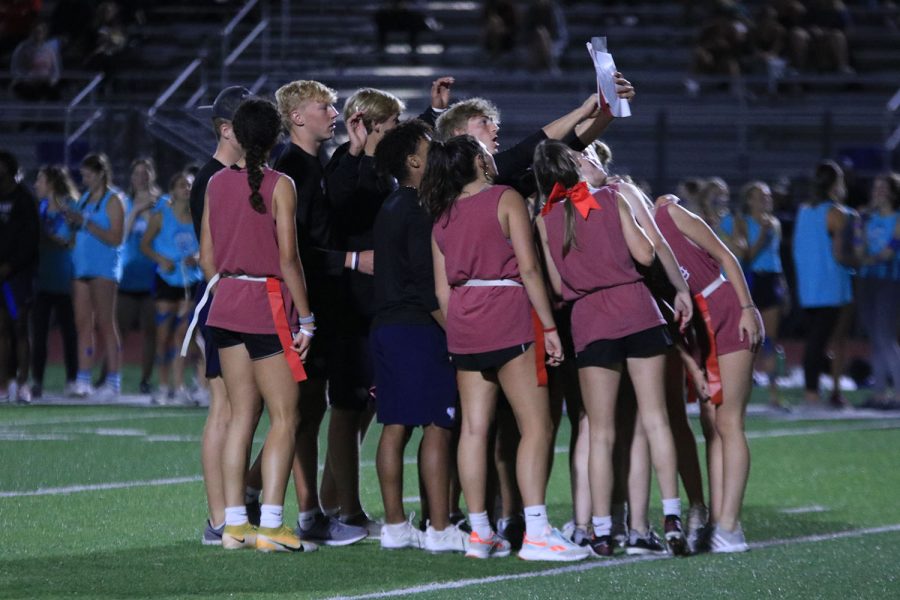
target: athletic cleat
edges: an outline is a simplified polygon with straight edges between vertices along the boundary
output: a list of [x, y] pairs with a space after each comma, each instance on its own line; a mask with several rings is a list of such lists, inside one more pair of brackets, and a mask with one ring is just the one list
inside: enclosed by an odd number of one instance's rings
[[410, 523], [415, 515], [411, 514], [410, 519], [400, 524], [392, 525], [386, 524], [381, 527], [380, 536], [380, 542], [381, 548], [393, 550], [407, 548], [423, 548], [425, 541], [425, 534]]
[[364, 528], [345, 524], [335, 517], [319, 512], [311, 526], [303, 529], [299, 524], [295, 530], [298, 536], [311, 542], [328, 546], [343, 546], [352, 544], [368, 537], [368, 531]]
[[256, 529], [248, 522], [240, 525], [226, 525], [223, 530], [221, 544], [224, 549], [231, 550], [256, 547], [257, 535]]
[[340, 517], [340, 521], [344, 524], [363, 528], [367, 530], [369, 537], [375, 538], [380, 536], [380, 534], [383, 524], [372, 519], [363, 511], [352, 517]]
[[469, 558], [485, 559], [490, 558], [501, 558], [509, 556], [511, 551], [510, 543], [493, 532], [488, 539], [483, 539], [473, 530], [469, 535], [468, 549], [466, 551], [465, 556]]
[[509, 542], [512, 550], [516, 551], [521, 549], [525, 532], [525, 525], [524, 516], [517, 514], [505, 519], [499, 519], [497, 525], [497, 535]]
[[450, 525], [442, 531], [435, 530], [429, 523], [426, 529], [424, 537], [424, 549], [432, 554], [452, 552], [467, 552], [469, 545], [469, 535], [456, 526]]
[[652, 529], [643, 535], [639, 534], [636, 530], [632, 529], [625, 546], [625, 551], [627, 555], [667, 555], [668, 551], [656, 533]]
[[689, 509], [687, 523], [687, 533], [686, 538], [689, 551], [695, 553], [704, 551], [703, 539], [708, 521], [708, 511], [707, 507], [702, 505], [692, 505]]
[[220, 527], [216, 528], [212, 526], [211, 522], [207, 520], [205, 529], [201, 539], [203, 545], [208, 546], [222, 546], [222, 540], [225, 527], [224, 522]]
[[317, 545], [300, 539], [292, 529], [282, 524], [281, 526], [274, 528], [269, 528], [261, 527], [257, 529], [256, 540], [256, 550], [263, 552], [311, 552], [318, 549]]
[[84, 398], [88, 397], [92, 395], [94, 390], [90, 384], [85, 382], [75, 381], [69, 393], [72, 397], [80, 398]]
[[602, 536], [593, 536], [588, 542], [591, 550], [596, 557], [609, 557], [613, 555], [615, 543], [611, 535], [604, 535]]
[[665, 540], [670, 552], [676, 556], [686, 556], [690, 553], [685, 536], [683, 531], [680, 517], [675, 515], [666, 515], [664, 523], [664, 532]]
[[716, 553], [739, 553], [748, 551], [749, 547], [746, 542], [744, 534], [740, 525], [732, 532], [728, 532], [716, 525], [712, 533], [711, 542], [711, 552]]
[[254, 526], [258, 527], [260, 523], [261, 515], [261, 506], [258, 499], [247, 503], [245, 505], [248, 517], [248, 521]]
[[519, 558], [525, 560], [563, 562], [581, 561], [591, 555], [591, 548], [587, 546], [582, 547], [566, 539], [557, 529], [548, 527], [541, 537], [531, 538], [526, 534], [523, 540], [522, 548], [518, 554]]

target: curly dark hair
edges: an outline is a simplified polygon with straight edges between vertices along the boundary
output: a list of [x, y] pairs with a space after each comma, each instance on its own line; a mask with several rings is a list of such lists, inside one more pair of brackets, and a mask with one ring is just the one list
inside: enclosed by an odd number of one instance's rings
[[395, 178], [399, 183], [409, 179], [409, 172], [406, 160], [409, 155], [415, 154], [420, 140], [430, 140], [433, 136], [433, 130], [428, 124], [419, 119], [409, 119], [388, 132], [387, 132], [376, 148], [374, 157], [376, 173], [384, 179]]
[[269, 155], [278, 140], [281, 129], [281, 118], [275, 105], [271, 101], [257, 97], [251, 97], [243, 101], [234, 114], [233, 127], [237, 140], [244, 150], [249, 184], [251, 192], [249, 199], [253, 210], [264, 214], [266, 210], [262, 195], [259, 190], [263, 179], [263, 168]]

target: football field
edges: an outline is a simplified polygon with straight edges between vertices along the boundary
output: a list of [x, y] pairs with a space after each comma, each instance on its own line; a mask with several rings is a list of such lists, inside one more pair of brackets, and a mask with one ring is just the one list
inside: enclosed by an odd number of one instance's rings
[[[206, 515], [199, 459], [199, 442], [205, 416], [204, 409], [171, 407], [0, 405], [0, 527], [6, 537], [0, 548], [0, 598], [389, 598], [686, 598], [897, 598], [900, 590], [900, 413], [798, 411], [785, 416], [754, 409], [747, 421], [753, 462], [742, 522], [753, 551], [742, 555], [703, 555], [680, 559], [617, 557], [570, 564], [527, 563], [514, 557], [480, 562], [457, 555], [432, 556], [416, 550], [382, 551], [375, 540], [306, 555], [266, 554], [201, 546], [199, 539]], [[556, 458], [547, 498], [552, 523], [560, 526], [571, 517], [567, 465], [568, 425], [565, 420], [556, 443]], [[366, 439], [360, 480], [364, 504], [373, 516], [382, 516], [374, 464], [377, 424]], [[410, 511], [418, 508], [414, 456], [418, 435], [409, 445], [405, 491]], [[285, 514], [288, 523], [296, 519], [296, 503], [290, 486]], [[654, 493], [652, 517], [659, 528], [658, 499]], [[265, 421], [255, 441], [258, 448], [265, 430]]]

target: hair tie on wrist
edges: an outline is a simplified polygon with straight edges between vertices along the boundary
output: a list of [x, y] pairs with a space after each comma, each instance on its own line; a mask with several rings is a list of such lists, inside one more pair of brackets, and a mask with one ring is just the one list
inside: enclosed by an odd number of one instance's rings
[[543, 331], [545, 333], [550, 333], [555, 332], [557, 331], [557, 327], [553, 326], [555, 327], [548, 328], [544, 328]]
[[351, 257], [351, 270], [355, 271], [358, 270], [359, 262], [359, 253], [357, 252], [352, 252]]
[[309, 316], [305, 317], [301, 317], [299, 318], [299, 322], [301, 325], [315, 323], [315, 317], [314, 313], [311, 312]]
[[312, 330], [304, 329], [305, 328], [301, 328], [297, 331], [301, 334], [309, 338], [313, 338], [315, 334]]

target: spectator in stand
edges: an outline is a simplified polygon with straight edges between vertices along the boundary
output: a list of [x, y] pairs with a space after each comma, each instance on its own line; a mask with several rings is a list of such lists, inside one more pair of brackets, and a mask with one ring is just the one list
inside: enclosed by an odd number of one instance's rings
[[118, 397], [120, 390], [121, 345], [116, 319], [116, 292], [121, 274], [120, 247], [123, 239], [125, 208], [119, 191], [112, 186], [112, 170], [106, 154], [92, 153], [83, 158], [80, 171], [86, 190], [79, 200], [77, 210], [67, 212], [67, 220], [77, 231], [73, 256], [74, 268], [73, 295], [79, 341], [79, 367], [74, 394], [80, 397], [91, 396], [94, 391], [91, 386], [91, 370], [95, 363], [94, 334], [95, 324], [99, 331], [109, 372], [97, 395], [100, 400], [112, 400]]
[[701, 26], [698, 41], [694, 49], [693, 69], [697, 74], [727, 75], [734, 79], [741, 75], [743, 62], [747, 54], [748, 25], [742, 17], [738, 6], [730, 0], [719, 0], [715, 5], [709, 17]]
[[11, 59], [11, 89], [16, 96], [26, 101], [47, 100], [59, 100], [59, 82], [61, 71], [61, 62], [58, 40], [48, 38], [48, 27], [46, 23], [40, 22], [34, 26], [29, 37], [17, 46]]
[[518, 35], [519, 19], [515, 4], [510, 0], [486, 0], [482, 17], [483, 26], [482, 33], [482, 46], [488, 53], [491, 62], [496, 62], [507, 56], [514, 50]]
[[89, 68], [101, 70], [108, 77], [112, 76], [121, 64], [128, 45], [128, 35], [120, 15], [120, 7], [118, 3], [113, 1], [106, 1], [99, 5], [97, 9], [95, 23], [95, 45], [85, 60], [85, 65]]
[[376, 11], [374, 17], [377, 30], [378, 48], [383, 52], [386, 46], [388, 34], [393, 31], [398, 31], [407, 34], [411, 54], [416, 54], [418, 35], [423, 32], [432, 31], [438, 28], [434, 19], [428, 17], [414, 2], [412, 7], [406, 0], [390, 0], [381, 8]]
[[[800, 206], [797, 216], [794, 236], [793, 255], [797, 276], [798, 299], [807, 316], [807, 335], [803, 360], [806, 402], [810, 405], [819, 405], [819, 376], [826, 364], [825, 349], [829, 338], [837, 326], [843, 308], [852, 302], [853, 297], [849, 271], [842, 263], [847, 253], [844, 231], [850, 218], [849, 212], [843, 205], [846, 192], [842, 170], [835, 162], [827, 160], [819, 163], [816, 169], [813, 182], [813, 194], [810, 201]], [[840, 394], [832, 397], [832, 404], [839, 408]], [[836, 392], [840, 383], [835, 381]]]
[[141, 239], [140, 250], [156, 264], [156, 275], [154, 285], [157, 330], [156, 351], [159, 361], [159, 389], [153, 400], [158, 404], [166, 404], [170, 400], [179, 405], [191, 405], [195, 402], [184, 384], [185, 360], [177, 350], [185, 335], [190, 318], [197, 287], [203, 276], [199, 266], [199, 243], [194, 232], [189, 203], [191, 185], [194, 178], [178, 172], [171, 180], [168, 195], [161, 199], [157, 208], [148, 219], [147, 229]]
[[156, 356], [156, 316], [152, 294], [156, 269], [156, 264], [141, 252], [141, 239], [148, 228], [148, 222], [153, 215], [162, 192], [157, 183], [155, 165], [150, 158], [138, 158], [131, 165], [130, 191], [126, 197], [125, 241], [122, 247], [122, 275], [119, 285], [117, 301], [117, 319], [120, 332], [124, 340], [137, 322], [140, 330], [142, 351], [140, 393], [148, 395], [151, 391], [150, 381]]
[[[898, 393], [900, 389], [900, 346], [897, 339], [898, 316], [900, 312], [900, 173], [884, 173], [876, 177], [872, 185], [869, 209], [864, 225], [865, 243], [858, 283], [860, 316], [870, 340], [873, 377], [872, 394], [865, 405], [877, 408], [898, 408]], [[888, 375], [892, 382], [892, 393], [888, 393]]]
[[[17, 180], [18, 162], [13, 154], [5, 150], [0, 150], [0, 395], [25, 403], [31, 402], [31, 394], [27, 385], [29, 362], [28, 314], [32, 299], [32, 281], [38, 260], [39, 220], [36, 201], [30, 191]], [[10, 388], [8, 367], [14, 351], [17, 366], [15, 395]]]
[[811, 35], [812, 45], [812, 55], [817, 61], [817, 68], [822, 71], [834, 71], [842, 74], [853, 75], [856, 71], [849, 65], [849, 54], [847, 36], [847, 31], [851, 24], [851, 19], [849, 10], [841, 0], [813, 0], [808, 15], [809, 31]]
[[39, 198], [40, 234], [39, 260], [37, 278], [37, 290], [33, 315], [33, 352], [31, 393], [33, 398], [41, 398], [47, 357], [47, 344], [51, 314], [55, 315], [63, 343], [66, 380], [64, 392], [67, 396], [73, 391], [78, 366], [77, 339], [71, 291], [73, 275], [72, 250], [76, 232], [66, 223], [65, 212], [75, 209], [78, 193], [66, 169], [61, 166], [41, 166], [36, 177], [34, 188]]
[[807, 28], [807, 17], [808, 11], [804, 3], [799, 0], [771, 0], [770, 5], [774, 8], [778, 20], [786, 34], [787, 52], [789, 64], [796, 70], [802, 70], [806, 68], [809, 54], [811, 36]]
[[529, 66], [532, 70], [541, 71], [549, 71], [555, 73], [559, 71], [559, 62], [568, 44], [569, 38], [564, 11], [556, 0], [532, 0], [528, 7], [524, 21], [524, 33], [530, 44]]

